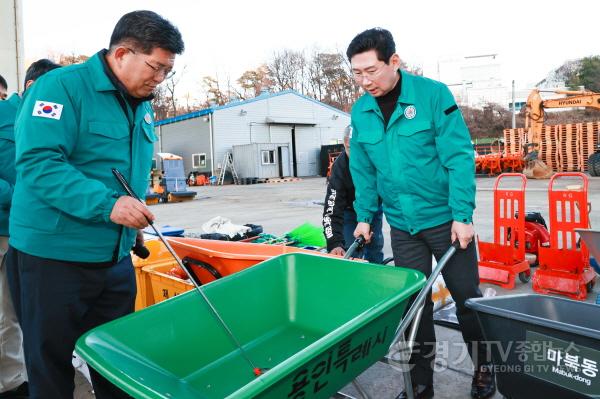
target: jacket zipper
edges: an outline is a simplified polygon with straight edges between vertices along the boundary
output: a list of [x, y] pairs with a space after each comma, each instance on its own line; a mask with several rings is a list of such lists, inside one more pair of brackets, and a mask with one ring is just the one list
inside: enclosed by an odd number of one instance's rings
[[[125, 100], [121, 94], [116, 90], [115, 96], [121, 107], [128, 122], [129, 127], [130, 139], [129, 147], [130, 159], [130, 170], [133, 166], [133, 156], [132, 152], [133, 138], [133, 134], [134, 124], [129, 117], [128, 107]], [[123, 225], [120, 225], [119, 233], [117, 242], [113, 254], [112, 263], [116, 264], [118, 260], [119, 253], [124, 227]]]

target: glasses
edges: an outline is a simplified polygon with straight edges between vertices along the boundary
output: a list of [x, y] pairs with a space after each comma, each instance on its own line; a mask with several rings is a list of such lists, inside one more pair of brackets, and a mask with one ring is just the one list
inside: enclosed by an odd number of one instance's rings
[[361, 81], [365, 78], [372, 80], [378, 76], [383, 70], [383, 66], [380, 66], [380, 67], [374, 70], [368, 71], [353, 71], [352, 74], [355, 80]]
[[[176, 72], [171, 69], [173, 68], [166, 66], [162, 65], [158, 66], [155, 66], [144, 60], [145, 64], [155, 72], [155, 75], [161, 76], [165, 79], [169, 79], [173, 77]], [[137, 55], [138, 53], [134, 50], [130, 48], [126, 48], [134, 54]]]

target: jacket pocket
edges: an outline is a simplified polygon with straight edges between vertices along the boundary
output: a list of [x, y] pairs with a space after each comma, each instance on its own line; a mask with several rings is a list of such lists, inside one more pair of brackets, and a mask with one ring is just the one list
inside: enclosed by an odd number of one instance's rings
[[155, 134], [153, 125], [149, 124], [145, 124], [142, 129], [147, 140], [152, 143], [153, 143], [159, 140]]
[[407, 123], [399, 126], [397, 130], [397, 134], [401, 136], [411, 136], [417, 133], [431, 129], [431, 121], [414, 121], [416, 122]]
[[370, 144], [375, 144], [381, 141], [384, 133], [382, 129], [374, 128], [373, 129], [363, 130], [360, 131], [357, 136], [357, 141], [361, 143]]
[[120, 140], [129, 137], [129, 127], [126, 123], [118, 122], [110, 122], [90, 121], [88, 125], [89, 131], [90, 133], [104, 137], [116, 140]]

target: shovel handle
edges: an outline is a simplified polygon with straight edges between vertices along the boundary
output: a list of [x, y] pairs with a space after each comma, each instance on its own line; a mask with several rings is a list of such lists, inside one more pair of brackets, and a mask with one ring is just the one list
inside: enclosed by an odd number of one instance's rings
[[[143, 203], [143, 202], [135, 193], [125, 178], [120, 172], [120, 171], [114, 168], [111, 168], [112, 172], [115, 177], [120, 184], [129, 196]], [[149, 219], [146, 216], [146, 219], [150, 225], [153, 225], [153, 221]]]
[[122, 174], [117, 169], [113, 168], [112, 167], [112, 172], [115, 177], [120, 184], [130, 197], [131, 197], [140, 201], [141, 201], [139, 197], [135, 194], [130, 186]]

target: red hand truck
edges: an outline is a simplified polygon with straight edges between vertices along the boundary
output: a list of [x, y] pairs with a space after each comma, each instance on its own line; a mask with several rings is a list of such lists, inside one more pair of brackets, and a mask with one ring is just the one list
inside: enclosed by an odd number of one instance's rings
[[[576, 300], [585, 300], [587, 293], [594, 287], [596, 275], [589, 263], [589, 252], [584, 242], [580, 241], [575, 229], [589, 229], [588, 198], [588, 177], [582, 173], [576, 172], [556, 173], [550, 180], [548, 191], [550, 222], [550, 247], [539, 247], [539, 266], [533, 276], [533, 290], [539, 293], [563, 295]], [[575, 177], [581, 179], [581, 184], [575, 190], [566, 188], [560, 189], [555, 189], [555, 181], [565, 177]]]
[[[529, 281], [531, 274], [529, 263], [526, 258], [524, 239], [519, 240], [519, 232], [525, 232], [525, 191], [527, 180], [523, 174], [515, 173], [504, 173], [497, 177], [494, 187], [494, 242], [488, 242], [478, 241], [479, 257], [479, 275], [481, 283], [489, 283], [498, 285], [506, 289], [513, 289], [515, 285], [515, 277], [519, 276], [520, 280], [525, 283]], [[519, 178], [521, 183], [519, 188], [505, 189], [500, 189], [500, 184], [506, 177]]]

